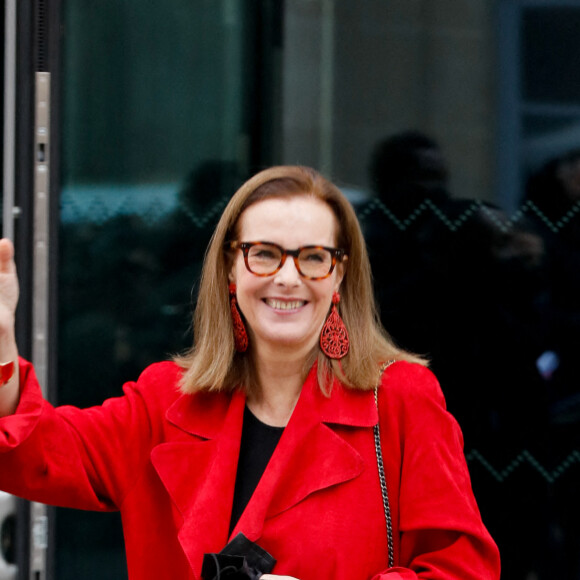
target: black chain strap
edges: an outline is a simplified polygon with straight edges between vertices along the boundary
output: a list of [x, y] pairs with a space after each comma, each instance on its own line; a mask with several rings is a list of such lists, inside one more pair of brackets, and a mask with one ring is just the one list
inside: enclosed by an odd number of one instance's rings
[[[394, 552], [393, 535], [392, 520], [388, 495], [381, 444], [380, 435], [379, 421], [373, 428], [376, 454], [381, 491], [386, 524], [388, 545], [388, 563], [389, 567], [394, 567]], [[396, 361], [392, 360], [382, 364], [380, 371], [379, 384], [382, 376], [387, 367]], [[378, 411], [378, 384], [374, 391], [376, 407]]]

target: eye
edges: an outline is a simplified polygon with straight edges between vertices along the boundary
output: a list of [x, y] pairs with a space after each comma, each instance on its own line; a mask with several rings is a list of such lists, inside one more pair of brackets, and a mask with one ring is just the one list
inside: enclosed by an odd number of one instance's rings
[[329, 254], [326, 250], [316, 249], [308, 249], [301, 252], [300, 256], [300, 260], [312, 263], [326, 263], [329, 259]]
[[280, 253], [278, 249], [274, 247], [268, 246], [261, 245], [255, 246], [250, 250], [250, 257], [253, 258], [263, 260], [272, 260], [280, 258]]
[[262, 250], [259, 250], [255, 251], [253, 255], [256, 257], [268, 258], [274, 256], [274, 253], [270, 250], [260, 249]]

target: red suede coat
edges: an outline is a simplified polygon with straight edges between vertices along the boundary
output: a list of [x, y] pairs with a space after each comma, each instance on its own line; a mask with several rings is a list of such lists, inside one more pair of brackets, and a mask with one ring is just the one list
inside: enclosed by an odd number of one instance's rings
[[[372, 392], [355, 392], [336, 385], [328, 399], [318, 389], [314, 370], [307, 379], [297, 405], [266, 470], [232, 535], [242, 531], [273, 555], [278, 561], [273, 573], [308, 580], [499, 579], [499, 558], [497, 548], [483, 525], [475, 502], [462, 450], [462, 437], [456, 422], [445, 410], [443, 397], [434, 376], [422, 366], [399, 362], [386, 369], [379, 395], [383, 451], [393, 518], [397, 567], [388, 569], [386, 532], [372, 431], [378, 415]], [[102, 406], [84, 410], [69, 407], [54, 408], [42, 398], [31, 366], [21, 362], [22, 396], [16, 415], [0, 419], [0, 489], [37, 501], [88, 510], [120, 510], [122, 515], [130, 580], [199, 579], [203, 553], [219, 551], [227, 542], [245, 399], [243, 393], [180, 395], [176, 386], [180, 371], [172, 362], [150, 366], [136, 383], [126, 384], [124, 396], [106, 401]]]

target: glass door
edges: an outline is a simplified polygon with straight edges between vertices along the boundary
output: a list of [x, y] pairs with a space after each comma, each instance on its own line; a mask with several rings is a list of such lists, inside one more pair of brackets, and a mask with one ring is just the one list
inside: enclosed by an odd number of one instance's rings
[[[247, 176], [252, 165], [263, 162], [260, 136], [269, 105], [257, 71], [269, 57], [267, 28], [271, 12], [262, 10], [262, 3], [231, 0], [168, 0], [162, 3], [66, 0], [62, 4], [60, 135], [61, 175], [58, 301], [58, 403], [88, 406], [120, 394], [123, 381], [136, 379], [146, 365], [184, 349], [190, 342], [190, 314], [195, 294], [194, 285], [213, 226], [230, 195]], [[125, 577], [123, 540], [118, 516], [58, 510], [56, 515], [55, 576], [58, 580]]]

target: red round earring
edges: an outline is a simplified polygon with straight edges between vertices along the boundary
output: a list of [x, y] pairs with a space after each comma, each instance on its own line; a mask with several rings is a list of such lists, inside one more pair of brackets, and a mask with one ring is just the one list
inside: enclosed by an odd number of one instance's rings
[[236, 283], [229, 283], [230, 303], [230, 307], [233, 325], [234, 340], [236, 351], [241, 352], [245, 352], [248, 347], [248, 335], [239, 311], [236, 298]]
[[320, 339], [320, 346], [325, 355], [333, 359], [341, 359], [349, 352], [349, 338], [347, 329], [337, 310], [336, 305], [340, 300], [340, 296], [338, 292], [334, 292], [332, 299], [332, 307], [330, 313], [327, 318], [322, 329]]

